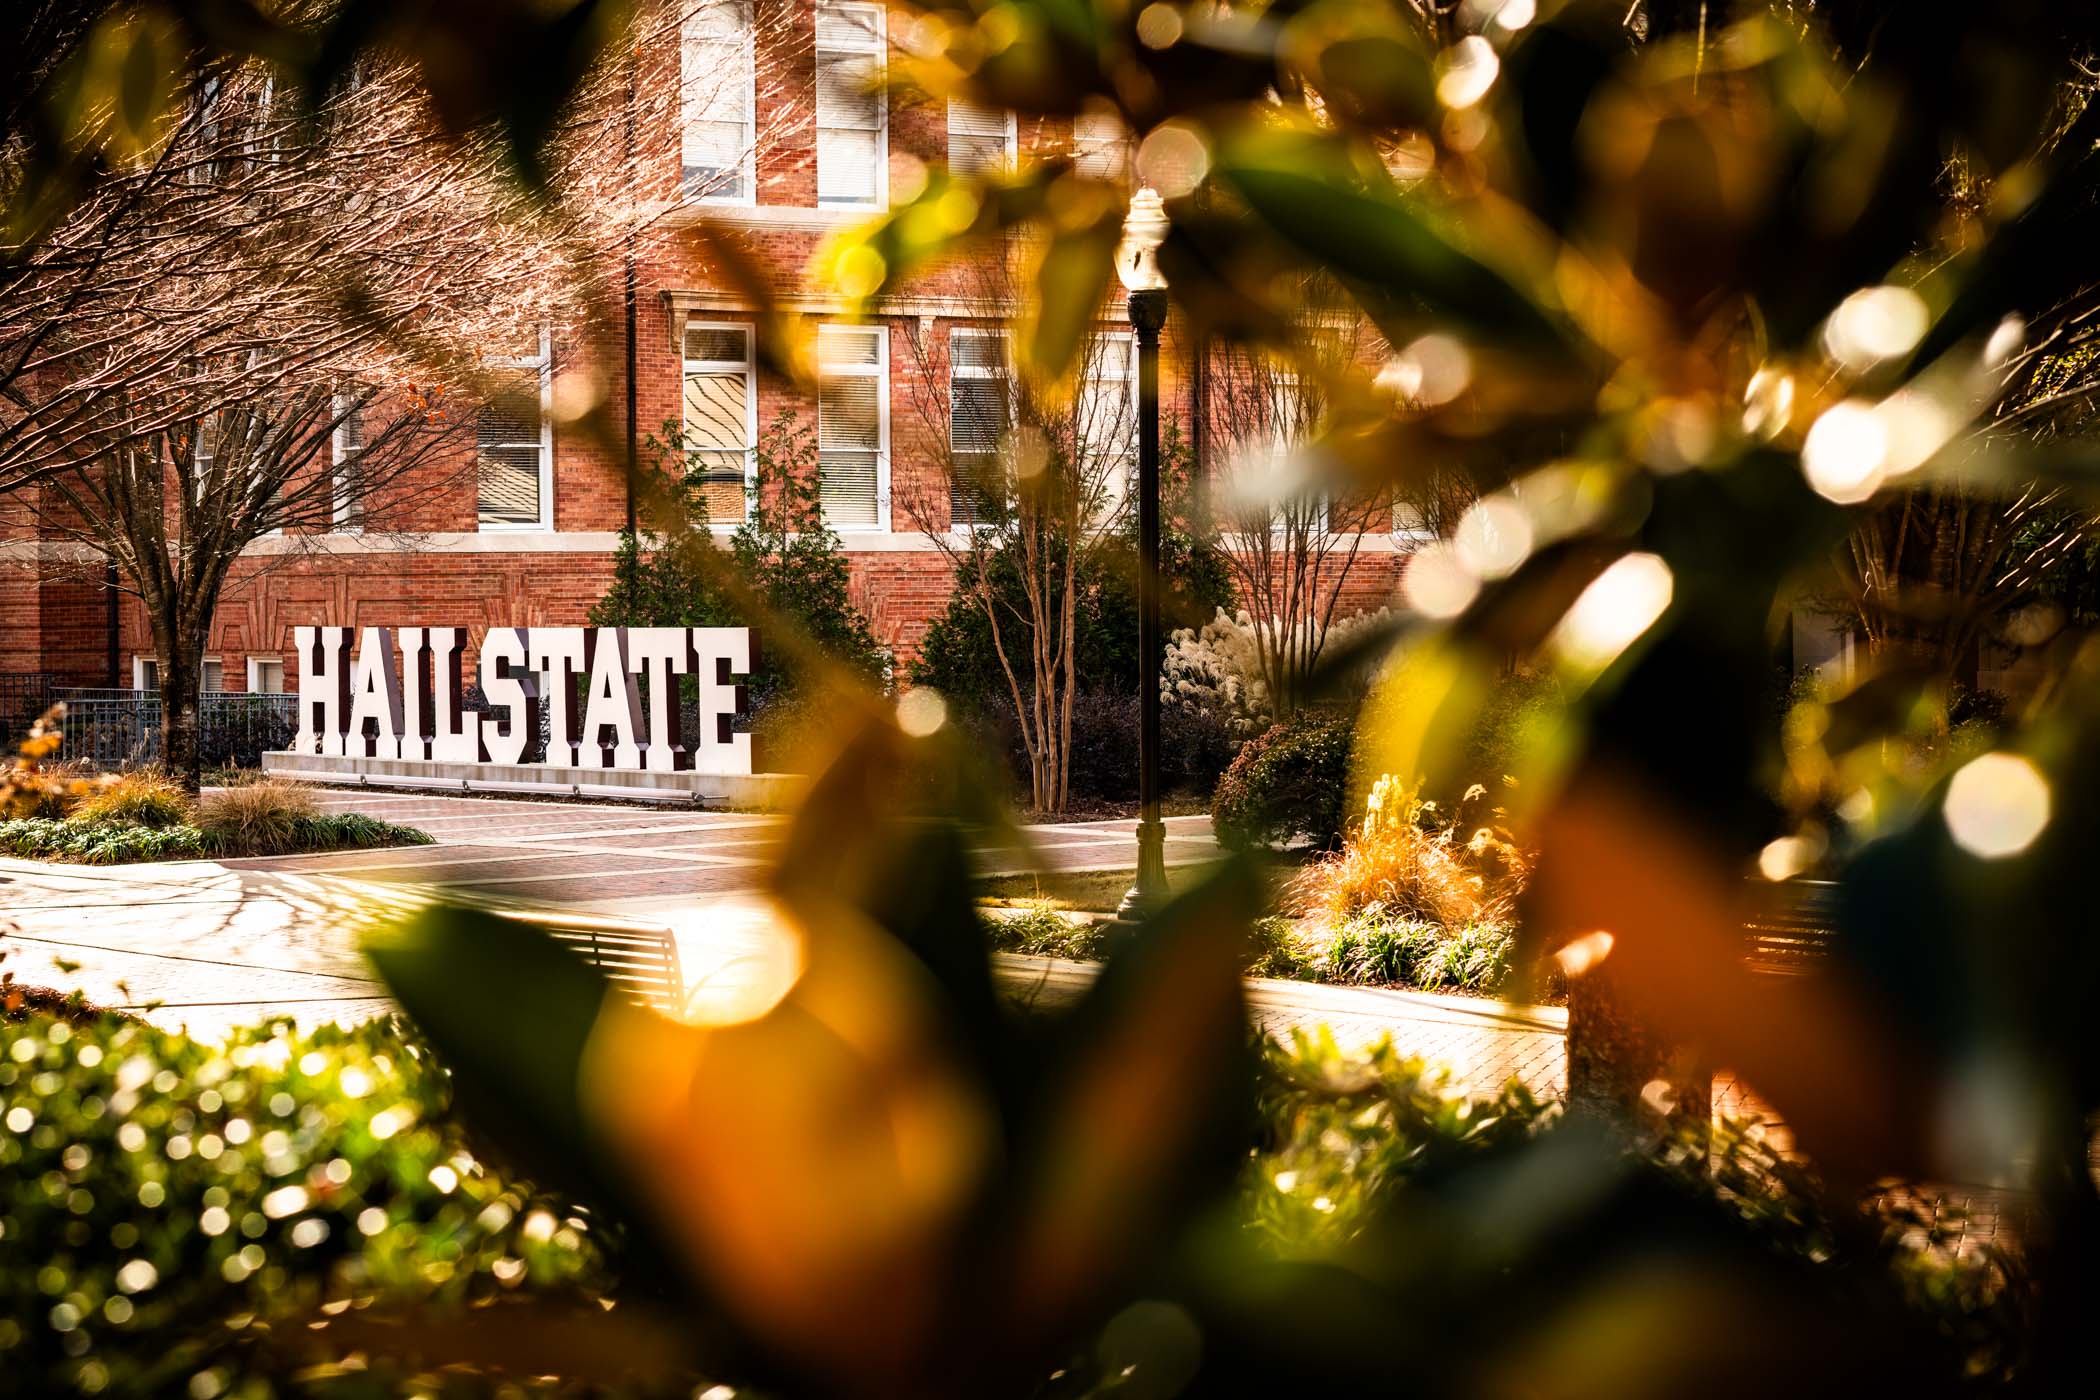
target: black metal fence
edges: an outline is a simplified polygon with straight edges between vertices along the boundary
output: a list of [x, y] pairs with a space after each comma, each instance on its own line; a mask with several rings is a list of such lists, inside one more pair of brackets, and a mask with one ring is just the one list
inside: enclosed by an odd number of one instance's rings
[[46, 672], [20, 672], [16, 673], [0, 673], [0, 739], [10, 746], [25, 735], [28, 728], [51, 705], [56, 677]]
[[[161, 757], [161, 698], [159, 693], [117, 689], [66, 689], [53, 696], [66, 704], [62, 758], [84, 760], [112, 768], [155, 762]], [[259, 767], [262, 752], [288, 747], [296, 726], [296, 697], [286, 693], [206, 692], [199, 699], [198, 738], [201, 760], [207, 766], [234, 765]]]

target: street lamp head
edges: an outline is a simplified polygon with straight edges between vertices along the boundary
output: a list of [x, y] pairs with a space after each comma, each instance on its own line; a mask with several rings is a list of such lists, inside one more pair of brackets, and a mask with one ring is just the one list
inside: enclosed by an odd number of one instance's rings
[[1139, 189], [1133, 196], [1116, 253], [1116, 273], [1129, 292], [1164, 291], [1167, 284], [1158, 264], [1157, 254], [1168, 233], [1170, 225], [1159, 194], [1148, 186]]

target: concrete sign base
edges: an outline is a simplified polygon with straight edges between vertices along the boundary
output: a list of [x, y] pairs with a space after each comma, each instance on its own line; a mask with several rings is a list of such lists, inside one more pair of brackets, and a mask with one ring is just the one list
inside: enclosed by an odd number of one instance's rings
[[743, 774], [580, 768], [539, 764], [501, 764], [379, 758], [275, 751], [262, 754], [262, 768], [270, 775], [291, 780], [437, 790], [619, 798], [742, 810], [776, 811], [788, 808], [805, 792], [809, 780], [803, 775], [771, 773]]

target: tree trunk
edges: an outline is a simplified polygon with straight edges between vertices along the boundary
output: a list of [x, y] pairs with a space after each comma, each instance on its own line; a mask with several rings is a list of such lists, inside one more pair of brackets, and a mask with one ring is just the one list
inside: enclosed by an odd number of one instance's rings
[[203, 628], [175, 618], [155, 617], [152, 629], [158, 656], [161, 714], [161, 765], [192, 797], [200, 791], [202, 769], [199, 724], [199, 698], [205, 637]]

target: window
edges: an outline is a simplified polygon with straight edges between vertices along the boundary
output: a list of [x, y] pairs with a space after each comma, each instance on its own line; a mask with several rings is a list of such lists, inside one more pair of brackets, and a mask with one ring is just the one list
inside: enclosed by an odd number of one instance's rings
[[711, 523], [732, 524], [744, 522], [755, 469], [756, 400], [751, 326], [688, 322], [684, 337], [683, 434], [690, 470], [696, 471]]
[[950, 373], [951, 521], [957, 525], [981, 523], [994, 517], [1005, 498], [1005, 477], [1001, 448], [1012, 423], [1012, 385], [1007, 332], [957, 328], [950, 332]]
[[1081, 112], [1075, 119], [1073, 150], [1075, 169], [1082, 175], [1101, 180], [1123, 180], [1128, 177], [1131, 151], [1128, 131], [1118, 114], [1112, 110]]
[[541, 331], [537, 355], [489, 361], [495, 369], [515, 371], [510, 383], [480, 410], [476, 431], [478, 523], [483, 530], [551, 528], [551, 431], [545, 411], [550, 356], [547, 334]]
[[681, 34], [682, 188], [687, 198], [728, 202], [750, 202], [754, 196], [754, 180], [750, 164], [754, 144], [753, 113], [754, 105], [751, 12], [748, 0], [716, 0], [698, 5], [684, 15]]
[[1318, 433], [1319, 404], [1305, 395], [1294, 373], [1265, 361], [1250, 368], [1248, 381], [1233, 388], [1229, 412], [1236, 421], [1231, 461], [1232, 495], [1240, 504], [1241, 528], [1259, 531], [1265, 518], [1268, 530], [1280, 532], [1293, 527], [1325, 532], [1331, 503], [1324, 492], [1305, 488], [1296, 457]]
[[[157, 658], [146, 656], [135, 656], [133, 662], [133, 688], [138, 691], [156, 692], [161, 688]], [[209, 694], [223, 691], [223, 661], [206, 657], [202, 663], [200, 690]]]
[[818, 331], [820, 500], [827, 519], [835, 526], [879, 528], [887, 522], [887, 334], [883, 326], [823, 325]]
[[1088, 480], [1098, 480], [1104, 513], [1112, 513], [1126, 495], [1137, 453], [1136, 350], [1134, 335], [1128, 332], [1099, 335], [1087, 348], [1085, 374], [1076, 403], [1075, 437], [1085, 460], [1082, 468]]
[[248, 688], [250, 692], [258, 693], [279, 694], [285, 693], [284, 680], [284, 664], [281, 658], [250, 657], [247, 662]]
[[1015, 129], [1013, 113], [961, 99], [949, 99], [947, 112], [949, 167], [957, 174], [994, 172], [1012, 169], [1015, 153]]
[[883, 10], [876, 4], [825, 3], [816, 16], [816, 99], [818, 204], [822, 206], [873, 206], [883, 203], [887, 104], [884, 91]]
[[359, 462], [365, 447], [364, 405], [356, 395], [337, 395], [333, 408], [336, 422], [331, 445], [334, 488], [332, 518], [334, 529], [341, 531], [353, 531], [363, 528], [364, 502]]

